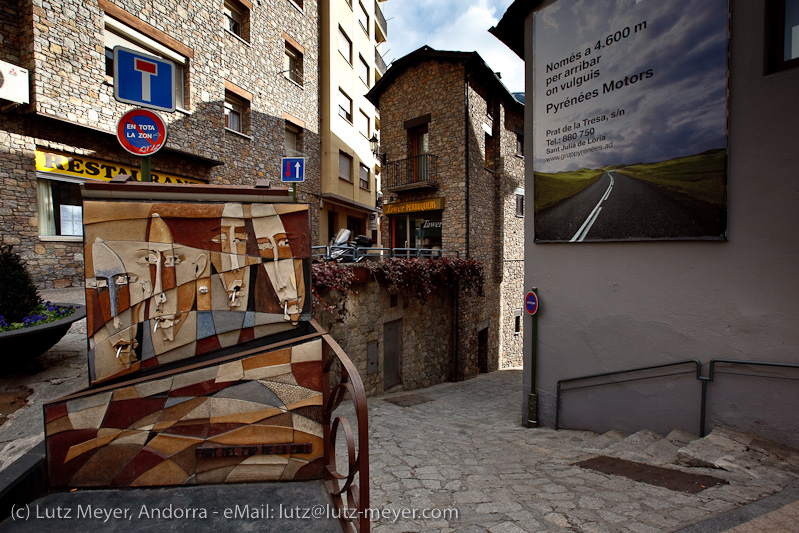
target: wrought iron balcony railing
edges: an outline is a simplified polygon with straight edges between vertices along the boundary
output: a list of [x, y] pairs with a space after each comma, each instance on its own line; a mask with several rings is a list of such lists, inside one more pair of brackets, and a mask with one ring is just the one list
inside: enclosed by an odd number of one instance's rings
[[401, 160], [388, 162], [384, 165], [382, 186], [383, 190], [404, 190], [424, 188], [438, 188], [437, 156], [429, 153]]

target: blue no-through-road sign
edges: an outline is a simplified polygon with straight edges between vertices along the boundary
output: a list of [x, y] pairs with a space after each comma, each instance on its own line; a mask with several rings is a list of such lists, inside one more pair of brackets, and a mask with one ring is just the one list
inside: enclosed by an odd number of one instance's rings
[[281, 182], [304, 182], [304, 175], [305, 157], [287, 157], [282, 158], [281, 177]]
[[176, 107], [175, 80], [176, 69], [175, 64], [171, 61], [119, 46], [113, 48], [114, 60], [114, 97], [119, 101], [153, 109], [174, 112]]
[[538, 300], [537, 295], [531, 291], [526, 294], [525, 300], [525, 307], [527, 311], [530, 315], [535, 315], [538, 309]]

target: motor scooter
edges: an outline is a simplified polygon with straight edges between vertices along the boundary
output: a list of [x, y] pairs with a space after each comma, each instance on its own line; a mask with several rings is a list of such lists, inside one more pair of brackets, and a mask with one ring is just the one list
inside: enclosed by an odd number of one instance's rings
[[371, 238], [363, 235], [357, 235], [353, 241], [349, 241], [351, 234], [351, 230], [342, 228], [330, 242], [327, 248], [327, 252], [325, 256], [325, 260], [343, 263], [357, 263], [362, 261], [366, 255], [359, 253], [358, 248], [368, 248], [373, 246], [373, 242]]

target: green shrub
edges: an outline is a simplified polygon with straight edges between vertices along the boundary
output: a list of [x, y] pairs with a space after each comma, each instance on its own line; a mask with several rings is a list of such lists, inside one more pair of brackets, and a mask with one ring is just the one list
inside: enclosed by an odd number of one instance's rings
[[0, 320], [10, 323], [15, 322], [20, 322], [26, 317], [42, 302], [35, 285], [23, 262], [17, 253], [13, 252], [11, 245], [0, 245]]

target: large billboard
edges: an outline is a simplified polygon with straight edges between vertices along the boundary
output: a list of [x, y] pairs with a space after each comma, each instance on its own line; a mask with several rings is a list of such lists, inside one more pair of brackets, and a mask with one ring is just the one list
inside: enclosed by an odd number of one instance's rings
[[726, 238], [727, 101], [728, 85], [728, 0], [561, 0], [535, 13], [533, 45], [534, 185], [535, 242], [570, 242]]

